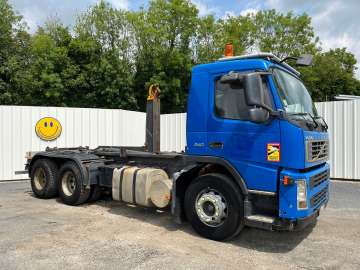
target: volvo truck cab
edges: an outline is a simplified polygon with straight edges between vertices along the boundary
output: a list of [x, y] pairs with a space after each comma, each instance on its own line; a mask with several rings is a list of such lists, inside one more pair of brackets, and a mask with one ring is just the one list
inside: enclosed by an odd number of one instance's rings
[[247, 222], [254, 225], [276, 227], [280, 229], [296, 227], [300, 228], [316, 218], [321, 207], [328, 202], [329, 176], [329, 166], [326, 162], [329, 155], [329, 143], [326, 123], [318, 114], [307, 88], [299, 78], [300, 73], [271, 54], [261, 54], [224, 58], [217, 62], [198, 66], [193, 69], [193, 79], [189, 99], [187, 125], [187, 155], [215, 156], [225, 160], [234, 167], [244, 181], [249, 195], [245, 204], [245, 214]]

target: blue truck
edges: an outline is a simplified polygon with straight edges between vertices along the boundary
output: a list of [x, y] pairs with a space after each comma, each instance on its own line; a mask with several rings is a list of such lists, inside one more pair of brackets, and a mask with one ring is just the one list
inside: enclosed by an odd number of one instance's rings
[[[327, 204], [329, 197], [329, 142], [326, 123], [317, 113], [309, 93], [299, 77], [300, 73], [285, 62], [268, 52], [243, 56], [228, 56], [212, 63], [195, 66], [192, 71], [192, 81], [188, 97], [187, 114], [187, 145], [184, 152], [160, 152], [160, 107], [159, 88], [155, 85], [151, 87], [147, 103], [146, 142], [144, 146], [99, 146], [95, 150], [87, 147], [67, 148], [47, 148], [44, 152], [28, 153], [26, 169], [31, 179], [32, 190], [37, 198], [50, 198], [59, 196], [65, 204], [74, 205], [96, 201], [104, 193], [111, 195], [113, 199], [143, 207], [153, 207], [170, 210], [176, 222], [189, 222], [197, 233], [204, 237], [220, 241], [234, 238], [246, 226], [269, 230], [299, 230], [316, 221], [321, 209]], [[309, 64], [309, 56], [296, 58], [298, 64]]]

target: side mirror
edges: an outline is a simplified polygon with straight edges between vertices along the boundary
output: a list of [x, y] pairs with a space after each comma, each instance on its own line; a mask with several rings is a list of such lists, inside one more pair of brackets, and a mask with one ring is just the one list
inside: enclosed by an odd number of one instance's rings
[[245, 83], [244, 87], [245, 93], [245, 99], [248, 106], [252, 106], [259, 107], [263, 108], [269, 111], [272, 111], [272, 108], [271, 108], [265, 104], [265, 94], [262, 81], [261, 74], [257, 73], [250, 73], [245, 76]]
[[311, 66], [313, 62], [313, 56], [309, 54], [304, 54], [297, 58], [296, 64], [299, 66]]
[[244, 88], [245, 92], [245, 97], [247, 105], [253, 107], [249, 111], [250, 120], [253, 122], [260, 123], [265, 122], [269, 119], [272, 108], [271, 108], [265, 104], [265, 94], [262, 81], [261, 75], [257, 73], [251, 73], [246, 75]]
[[269, 120], [270, 115], [269, 111], [266, 110], [262, 108], [254, 107], [249, 110], [249, 113], [250, 121], [257, 123], [263, 123]]

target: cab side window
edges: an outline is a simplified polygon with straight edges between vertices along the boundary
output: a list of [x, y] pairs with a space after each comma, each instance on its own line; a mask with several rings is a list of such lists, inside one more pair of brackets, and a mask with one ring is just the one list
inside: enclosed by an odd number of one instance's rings
[[[246, 104], [245, 97], [244, 85], [244, 81], [240, 81], [229, 83], [221, 83], [219, 78], [215, 83], [215, 113], [218, 117], [226, 119], [249, 120], [249, 111], [250, 107]], [[273, 103], [269, 88], [267, 82], [266, 78], [263, 78], [263, 87], [265, 91], [265, 102], [269, 107], [273, 108]]]

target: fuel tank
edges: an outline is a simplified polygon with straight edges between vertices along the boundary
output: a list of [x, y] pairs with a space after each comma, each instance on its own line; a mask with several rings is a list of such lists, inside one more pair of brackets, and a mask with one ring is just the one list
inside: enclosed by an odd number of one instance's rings
[[112, 181], [112, 196], [114, 200], [116, 200], [148, 207], [156, 207], [161, 208], [165, 207], [169, 204], [171, 195], [172, 183], [167, 174], [164, 170], [150, 167], [141, 168], [133, 166], [126, 166], [114, 169]]

